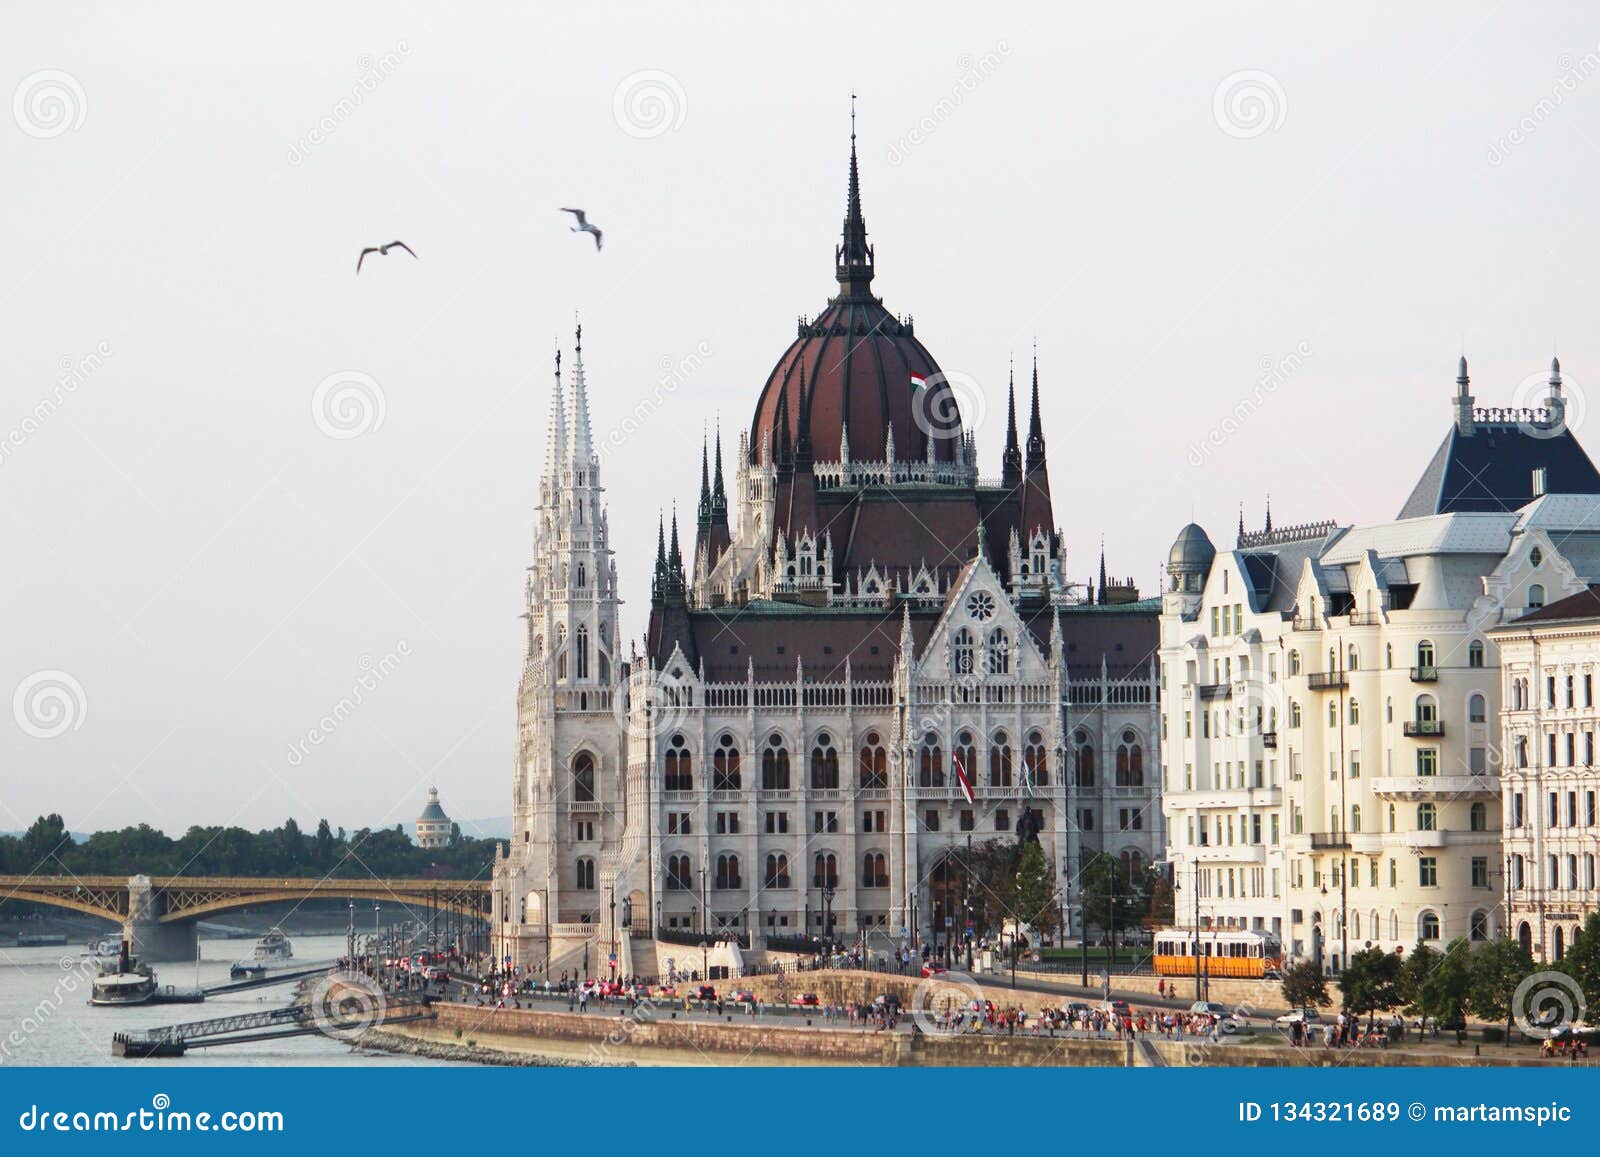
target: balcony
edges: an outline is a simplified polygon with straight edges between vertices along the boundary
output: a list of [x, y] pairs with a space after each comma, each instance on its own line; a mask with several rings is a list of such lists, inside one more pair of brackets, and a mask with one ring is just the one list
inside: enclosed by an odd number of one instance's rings
[[1446, 833], [1442, 830], [1418, 830], [1404, 833], [1404, 846], [1414, 849], [1435, 849], [1444, 847], [1446, 842]]
[[1331, 833], [1309, 833], [1310, 847], [1313, 851], [1328, 850], [1347, 850], [1351, 849], [1350, 832], [1335, 832]]
[[1419, 719], [1404, 721], [1402, 728], [1403, 734], [1408, 737], [1442, 737], [1444, 733], [1444, 726], [1441, 720], [1427, 720]]
[[1348, 616], [1351, 627], [1364, 626], [1381, 626], [1384, 620], [1382, 612], [1378, 611], [1371, 612], [1353, 612]]
[[1369, 781], [1374, 795], [1416, 800], [1426, 800], [1438, 797], [1494, 799], [1500, 795], [1500, 784], [1498, 778], [1484, 775], [1453, 775], [1449, 776], [1377, 777]]
[[1316, 615], [1308, 616], [1294, 615], [1292, 619], [1292, 630], [1297, 631], [1311, 631], [1320, 629], [1320, 620]]
[[1199, 846], [1190, 850], [1193, 863], [1207, 863], [1260, 864], [1265, 863], [1265, 845], [1236, 844], [1234, 845], [1213, 845]]
[[1278, 737], [1276, 731], [1263, 731], [1261, 737], [1263, 747], [1270, 750], [1277, 750], [1278, 746]]
[[1410, 671], [1410, 680], [1415, 683], [1435, 683], [1438, 678], [1438, 668], [1433, 665], [1412, 667]]
[[1210, 684], [1203, 684], [1198, 686], [1198, 694], [1202, 700], [1212, 700], [1230, 697], [1233, 691], [1233, 683], [1214, 683]]
[[1320, 690], [1343, 689], [1349, 686], [1346, 673], [1341, 671], [1312, 673], [1308, 675], [1308, 685], [1311, 690]]

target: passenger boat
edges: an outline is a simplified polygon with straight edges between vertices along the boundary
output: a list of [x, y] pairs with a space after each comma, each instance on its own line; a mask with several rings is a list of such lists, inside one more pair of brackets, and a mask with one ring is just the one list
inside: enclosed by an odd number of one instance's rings
[[293, 957], [292, 943], [279, 928], [274, 927], [256, 943], [253, 955], [256, 961], [268, 962], [289, 960]]
[[126, 941], [120, 944], [117, 962], [105, 966], [92, 982], [90, 1005], [102, 1006], [140, 1005], [151, 1001], [157, 990], [155, 974], [148, 966], [139, 964], [129, 953]]
[[230, 978], [235, 980], [250, 979], [257, 979], [265, 976], [267, 971], [266, 965], [258, 961], [240, 961], [233, 964], [230, 969]]
[[84, 955], [93, 958], [106, 960], [119, 958], [121, 949], [121, 938], [113, 935], [108, 935], [89, 941]]

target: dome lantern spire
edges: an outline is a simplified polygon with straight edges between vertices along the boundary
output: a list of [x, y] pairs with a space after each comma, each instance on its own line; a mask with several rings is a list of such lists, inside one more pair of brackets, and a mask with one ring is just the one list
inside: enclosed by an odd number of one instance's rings
[[835, 250], [836, 274], [843, 296], [854, 298], [870, 298], [874, 269], [873, 249], [867, 242], [867, 233], [862, 210], [855, 126], [855, 95], [851, 93], [851, 144], [846, 213], [843, 226], [841, 243]]

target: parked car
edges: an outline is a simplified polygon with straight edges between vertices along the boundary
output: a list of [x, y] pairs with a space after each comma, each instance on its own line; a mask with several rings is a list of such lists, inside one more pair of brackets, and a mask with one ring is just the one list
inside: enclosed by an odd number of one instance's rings
[[717, 998], [717, 993], [714, 986], [710, 985], [700, 985], [695, 989], [694, 994], [695, 998], [704, 1001], [715, 1001]]
[[1123, 1018], [1131, 1016], [1131, 1009], [1127, 1001], [1122, 999], [1113, 999], [1104, 1002], [1103, 1007], [1106, 1012], [1114, 1017]]
[[874, 1005], [887, 1011], [897, 1016], [901, 1014], [902, 1003], [899, 997], [892, 993], [884, 993], [875, 998]]
[[816, 993], [802, 993], [796, 995], [791, 1002], [798, 1007], [815, 1007], [820, 1005], [820, 999]]
[[756, 1003], [756, 998], [754, 993], [750, 991], [735, 991], [730, 997], [731, 1002], [737, 1005], [748, 1005]]
[[1275, 1023], [1281, 1027], [1288, 1027], [1296, 1023], [1305, 1024], [1312, 1024], [1321, 1020], [1320, 1014], [1317, 1009], [1309, 1007], [1300, 1007], [1293, 1010], [1276, 1018]]

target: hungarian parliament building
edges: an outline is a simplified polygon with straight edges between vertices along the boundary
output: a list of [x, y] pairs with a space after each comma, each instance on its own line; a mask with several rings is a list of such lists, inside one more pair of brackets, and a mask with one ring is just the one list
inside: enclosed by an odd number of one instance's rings
[[619, 636], [619, 564], [609, 542], [600, 458], [592, 435], [581, 329], [564, 384], [558, 359], [526, 597], [526, 650], [519, 688], [513, 838], [494, 870], [495, 941], [513, 963], [555, 972], [601, 965], [588, 951], [615, 953], [618, 973], [655, 974], [654, 941], [763, 945], [825, 936], [886, 951], [903, 944], [945, 946], [965, 932], [960, 866], [968, 849], [992, 840], [1039, 841], [1070, 925], [1079, 875], [1090, 857], [1108, 852], [1136, 872], [1161, 859], [1164, 838], [1156, 762], [1159, 598], [1141, 600], [1131, 581], [1106, 580], [1068, 581], [1065, 545], [1054, 518], [1037, 363], [1025, 385], [1028, 420], [1023, 434], [1013, 382], [1000, 472], [984, 477], [956, 392], [908, 320], [890, 313], [877, 296], [852, 135], [845, 219], [834, 257], [836, 290], [821, 313], [805, 321], [764, 382], [727, 471], [721, 438], [703, 452], [694, 540], [673, 519], [656, 542], [647, 637], [625, 643]]

